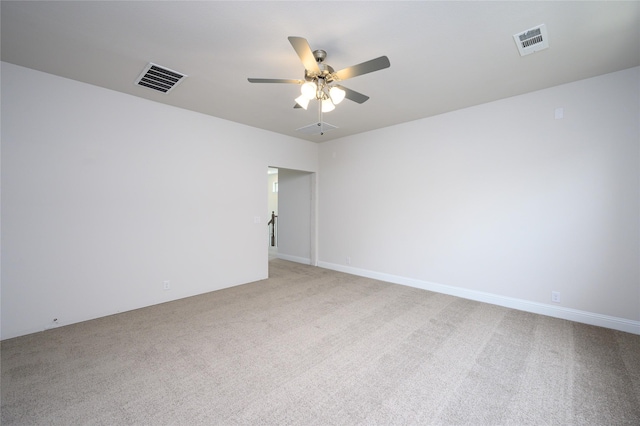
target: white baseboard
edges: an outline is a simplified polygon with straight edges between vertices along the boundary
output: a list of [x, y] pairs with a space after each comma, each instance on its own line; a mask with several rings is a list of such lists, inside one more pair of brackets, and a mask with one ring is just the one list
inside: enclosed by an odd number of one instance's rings
[[[304, 258], [285, 254], [279, 253], [278, 252], [277, 258], [285, 260], [290, 261], [307, 265], [311, 265], [311, 259], [309, 258]], [[331, 268], [326, 268], [329, 269]]]
[[535, 302], [457, 287], [425, 281], [341, 265], [319, 261], [318, 266], [324, 268], [383, 281], [450, 295], [519, 310], [573, 321], [612, 329], [640, 335], [640, 321], [636, 321], [579, 310]]

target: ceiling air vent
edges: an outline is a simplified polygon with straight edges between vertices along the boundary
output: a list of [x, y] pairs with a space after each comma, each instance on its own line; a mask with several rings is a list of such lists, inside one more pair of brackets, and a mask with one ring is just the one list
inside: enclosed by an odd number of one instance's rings
[[547, 31], [544, 23], [540, 25], [513, 36], [521, 56], [525, 56], [538, 51], [549, 48]]
[[149, 63], [139, 76], [135, 82], [135, 84], [145, 87], [167, 94], [181, 82], [187, 75], [180, 73], [158, 65], [157, 64]]
[[338, 127], [325, 122], [317, 122], [307, 126], [296, 129], [296, 130], [308, 135], [321, 135], [330, 130], [336, 129]]

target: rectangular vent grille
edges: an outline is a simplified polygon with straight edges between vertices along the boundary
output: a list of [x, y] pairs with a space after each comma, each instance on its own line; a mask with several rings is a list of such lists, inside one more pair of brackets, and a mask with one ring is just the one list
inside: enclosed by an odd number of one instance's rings
[[187, 75], [178, 72], [152, 63], [149, 63], [139, 76], [135, 82], [138, 85], [166, 94], [175, 88]]
[[543, 24], [513, 36], [518, 48], [520, 55], [523, 56], [545, 49], [549, 47], [548, 41], [548, 37], [545, 24]]
[[317, 122], [307, 126], [296, 129], [296, 130], [308, 135], [319, 135], [323, 133], [337, 128], [338, 127], [325, 122], [319, 123], [321, 122]]

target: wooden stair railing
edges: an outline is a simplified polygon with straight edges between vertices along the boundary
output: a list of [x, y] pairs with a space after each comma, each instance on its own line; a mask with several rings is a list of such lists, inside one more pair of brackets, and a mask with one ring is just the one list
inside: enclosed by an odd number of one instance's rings
[[271, 226], [271, 245], [272, 247], [276, 246], [276, 228], [277, 216], [273, 210], [272, 212], [271, 219], [268, 223], [268, 226]]

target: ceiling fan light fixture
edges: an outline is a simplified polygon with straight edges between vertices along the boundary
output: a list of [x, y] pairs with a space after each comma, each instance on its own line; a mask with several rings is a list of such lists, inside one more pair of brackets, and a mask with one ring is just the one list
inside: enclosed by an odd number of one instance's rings
[[332, 103], [330, 99], [325, 99], [323, 100], [322, 101], [322, 112], [325, 113], [333, 111], [335, 109], [335, 105]]
[[316, 93], [317, 89], [316, 85], [312, 82], [305, 82], [301, 87], [301, 92], [302, 96], [309, 100], [316, 98]]
[[[387, 68], [391, 65], [387, 57], [383, 56], [345, 68], [337, 72], [329, 65], [323, 62], [327, 53], [323, 50], [312, 51], [307, 40], [301, 37], [291, 36], [287, 38], [305, 67], [304, 79], [282, 79], [260, 78], [248, 78], [249, 83], [286, 83], [300, 85], [301, 95], [295, 99], [295, 109], [304, 108], [306, 111], [311, 100], [317, 100], [320, 118], [318, 123], [322, 123], [322, 113], [333, 111], [336, 107], [340, 103], [346, 98], [354, 102], [361, 104], [370, 98], [367, 96], [342, 86], [336, 83], [351, 78]], [[322, 125], [320, 131], [322, 135]]]
[[306, 110], [308, 109], [308, 105], [310, 101], [310, 100], [303, 95], [301, 95], [295, 99], [295, 102], [301, 107]]
[[345, 91], [338, 87], [335, 86], [330, 89], [329, 93], [331, 100], [334, 105], [337, 105], [344, 100], [346, 94]]

